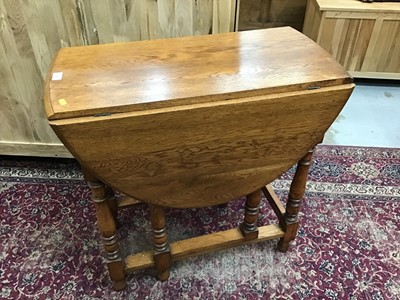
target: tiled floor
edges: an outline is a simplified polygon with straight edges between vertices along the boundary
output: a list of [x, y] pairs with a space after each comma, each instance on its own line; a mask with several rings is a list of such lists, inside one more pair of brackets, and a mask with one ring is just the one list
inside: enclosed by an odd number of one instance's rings
[[392, 81], [382, 81], [378, 82], [364, 81], [357, 81], [355, 89], [345, 107], [325, 135], [324, 144], [339, 145], [365, 146], [388, 147], [393, 147], [400, 148], [400, 82]]

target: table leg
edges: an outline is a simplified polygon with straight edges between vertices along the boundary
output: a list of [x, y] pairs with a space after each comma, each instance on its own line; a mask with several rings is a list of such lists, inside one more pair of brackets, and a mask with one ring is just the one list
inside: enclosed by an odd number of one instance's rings
[[114, 195], [114, 191], [111, 188], [107, 187], [106, 187], [108, 191], [107, 192], [112, 194], [113, 196], [108, 199], [107, 202], [108, 205], [110, 209], [116, 225], [116, 227], [118, 230], [121, 226], [121, 224], [118, 219], [118, 204], [117, 199]]
[[89, 173], [85, 171], [84, 176], [92, 192], [92, 199], [95, 204], [97, 220], [99, 229], [106, 254], [106, 259], [110, 277], [113, 282], [113, 288], [116, 290], [121, 290], [125, 288], [126, 284], [124, 270], [124, 262], [123, 262], [117, 237], [115, 214], [111, 208], [110, 199], [114, 197], [112, 190], [108, 188], [101, 182], [94, 177]]
[[153, 235], [154, 259], [158, 278], [163, 281], [167, 280], [169, 277], [169, 270], [171, 263], [171, 257], [167, 233], [166, 234], [165, 215], [165, 211], [163, 207], [155, 205], [150, 205], [150, 213], [151, 223]]
[[280, 239], [278, 243], [278, 250], [285, 252], [289, 249], [289, 242], [293, 240], [296, 236], [298, 229], [299, 225], [299, 221], [298, 214], [300, 210], [303, 196], [304, 196], [308, 172], [309, 168], [311, 164], [314, 149], [311, 149], [298, 163], [296, 171], [293, 180], [291, 184], [290, 190], [283, 222], [281, 222], [281, 225], [285, 231], [285, 236]]
[[241, 224], [240, 229], [245, 239], [245, 240], [249, 240], [258, 238], [258, 233], [257, 222], [259, 211], [259, 207], [261, 200], [261, 190], [258, 190], [246, 196], [245, 215], [244, 222]]
[[107, 193], [107, 195], [112, 195], [114, 196], [108, 198], [107, 201], [106, 201], [111, 211], [112, 215], [113, 218], [117, 228], [119, 228], [120, 224], [117, 217], [118, 217], [118, 204], [117, 199], [114, 195], [114, 191], [109, 187], [100, 182], [95, 176], [84, 168], [82, 166], [82, 170], [83, 176], [85, 180], [88, 184], [89, 186], [89, 182], [99, 183], [97, 182], [99, 182], [104, 185], [105, 193]]

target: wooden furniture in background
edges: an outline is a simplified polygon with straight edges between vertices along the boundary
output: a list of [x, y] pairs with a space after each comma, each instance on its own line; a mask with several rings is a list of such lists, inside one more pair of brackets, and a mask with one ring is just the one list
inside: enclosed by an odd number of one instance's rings
[[290, 26], [301, 31], [303, 24], [307, 0], [244, 0], [246, 1], [241, 1], [239, 13], [239, 20], [238, 31], [246, 30], [275, 27]]
[[[161, 280], [167, 279], [172, 261], [193, 255], [251, 242], [281, 237], [278, 248], [284, 252], [297, 233], [299, 211], [311, 158], [310, 149], [319, 142], [346, 102], [354, 86], [347, 72], [322, 49], [298, 31], [287, 27], [281, 28], [175, 39], [66, 48], [60, 50], [47, 78], [45, 92], [45, 105], [50, 124], [59, 137], [84, 168], [96, 207], [99, 225], [108, 259], [108, 267], [116, 290], [125, 286], [123, 273], [154, 265]], [[239, 228], [169, 244], [165, 226], [164, 207], [189, 208], [219, 205], [247, 194], [244, 223]], [[117, 207], [111, 188], [150, 205], [154, 251], [130, 255], [124, 259], [120, 254], [117, 237], [115, 213]], [[300, 160], [291, 189], [286, 212], [268, 184]], [[257, 228], [256, 223], [261, 189], [264, 193], [278, 217], [280, 223]]]
[[367, 78], [400, 79], [400, 3], [367, 3], [351, 0], [309, 0], [303, 29], [304, 33], [315, 41], [325, 49], [355, 77]]
[[164, 38], [234, 31], [238, 0], [110, 0], [32, 0], [28, 1], [16, 0], [0, 0], [0, 137], [0, 154], [40, 156], [70, 156], [70, 154], [48, 126], [43, 107], [43, 83], [53, 58], [59, 49], [63, 47]]

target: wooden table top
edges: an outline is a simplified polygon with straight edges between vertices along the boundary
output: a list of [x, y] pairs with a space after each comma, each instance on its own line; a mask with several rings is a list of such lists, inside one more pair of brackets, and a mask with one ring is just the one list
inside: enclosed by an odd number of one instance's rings
[[192, 37], [65, 48], [60, 50], [54, 61], [46, 83], [45, 96], [45, 103], [47, 115], [50, 120], [62, 119], [108, 113], [116, 113], [170, 107], [177, 105], [209, 102], [227, 99], [263, 95], [285, 91], [305, 90], [314, 86], [331, 86], [344, 83], [349, 80], [347, 72], [323, 50], [308, 38], [290, 27]]

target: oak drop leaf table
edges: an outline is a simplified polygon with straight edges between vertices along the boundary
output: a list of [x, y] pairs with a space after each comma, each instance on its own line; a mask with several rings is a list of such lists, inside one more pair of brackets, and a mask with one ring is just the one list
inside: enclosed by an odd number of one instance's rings
[[[321, 48], [301, 33], [287, 27], [225, 34], [67, 48], [61, 49], [54, 60], [46, 82], [45, 93], [45, 108], [50, 124], [60, 139], [81, 164], [95, 204], [98, 224], [107, 257], [107, 263], [114, 289], [119, 290], [125, 287], [125, 272], [155, 266], [159, 279], [167, 280], [172, 261], [201, 253], [209, 252], [246, 243], [279, 238], [278, 249], [286, 252], [290, 241], [295, 238], [299, 222], [298, 217], [313, 149], [344, 106], [354, 86], [348, 73]], [[244, 220], [239, 228], [171, 243], [167, 240], [164, 207], [191, 208], [218, 205], [246, 195]], [[147, 203], [150, 207], [154, 251], [121, 257], [117, 236], [117, 209], [135, 202], [133, 198]], [[285, 209], [268, 184], [298, 162]], [[258, 209], [263, 192], [280, 222], [257, 228]], [[114, 195], [115, 190], [127, 196], [120, 198]]]

